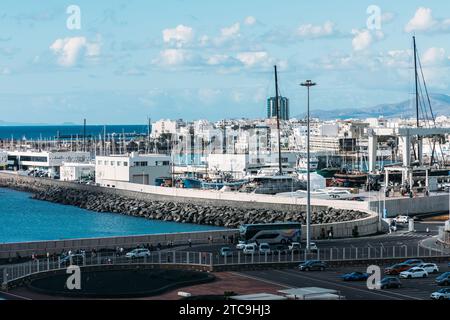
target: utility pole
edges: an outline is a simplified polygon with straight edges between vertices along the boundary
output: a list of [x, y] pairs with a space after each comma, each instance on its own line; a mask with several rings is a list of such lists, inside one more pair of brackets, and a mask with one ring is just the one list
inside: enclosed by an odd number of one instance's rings
[[83, 151], [86, 152], [86, 119], [84, 119], [83, 132]]
[[279, 97], [278, 82], [277, 67], [275, 64], [274, 68], [275, 72], [275, 91], [276, 95], [275, 99], [276, 115], [277, 122], [278, 140], [278, 146], [279, 166], [279, 175], [283, 175], [282, 169], [281, 148], [281, 143], [280, 122], [280, 114]]
[[309, 251], [311, 242], [311, 202], [310, 167], [310, 88], [317, 85], [310, 80], [306, 80], [308, 81], [301, 83], [301, 86], [307, 87], [307, 218], [306, 216], [307, 224], [307, 229], [306, 227], [307, 235], [307, 241], [306, 250]]

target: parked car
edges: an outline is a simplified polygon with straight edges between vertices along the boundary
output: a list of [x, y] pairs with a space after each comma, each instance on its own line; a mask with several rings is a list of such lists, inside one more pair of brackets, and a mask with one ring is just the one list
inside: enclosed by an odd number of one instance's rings
[[246, 244], [245, 241], [239, 240], [237, 246], [236, 244], [236, 249], [238, 250], [242, 250], [244, 249]]
[[400, 273], [400, 277], [403, 278], [411, 279], [412, 278], [424, 278], [428, 277], [428, 273], [422, 268], [416, 267], [414, 267], [410, 269], [402, 272]]
[[430, 298], [434, 300], [450, 300], [450, 288], [444, 288], [439, 290], [435, 292], [433, 292], [430, 296]]
[[60, 262], [60, 267], [66, 267], [70, 265], [77, 265], [79, 266], [84, 264], [85, 256], [84, 254], [70, 254], [61, 258], [59, 264]]
[[220, 254], [223, 258], [224, 257], [232, 256], [232, 252], [230, 247], [222, 247], [220, 250]]
[[405, 224], [409, 222], [409, 217], [404, 215], [400, 215], [393, 219], [397, 223], [401, 223]]
[[255, 254], [257, 251], [257, 245], [255, 244], [248, 244], [244, 246], [243, 252], [244, 254], [249, 255]]
[[298, 242], [291, 242], [293, 243], [289, 244], [288, 249], [291, 251], [297, 251], [301, 249], [301, 244]]
[[269, 254], [273, 253], [271, 251], [270, 245], [266, 243], [261, 243], [259, 246], [259, 253], [265, 255], [265, 254]]
[[385, 274], [390, 275], [398, 275], [402, 272], [410, 269], [413, 266], [403, 263], [399, 263], [385, 269]]
[[424, 263], [417, 266], [421, 268], [422, 268], [429, 274], [433, 273], [437, 273], [439, 272], [439, 268], [436, 264], [432, 263]]
[[385, 277], [378, 283], [381, 289], [387, 289], [396, 288], [396, 289], [401, 287], [402, 285], [400, 279], [396, 277]]
[[126, 253], [125, 257], [128, 258], [138, 258], [149, 257], [151, 254], [149, 250], [148, 249], [138, 248], [139, 249], [135, 249], [127, 253]]
[[300, 271], [313, 271], [315, 270], [324, 271], [327, 267], [326, 263], [322, 261], [318, 260], [307, 260], [299, 265], [298, 267]]
[[368, 273], [358, 272], [354, 272], [346, 274], [345, 274], [340, 277], [345, 281], [365, 281], [368, 279], [369, 275]]
[[446, 272], [436, 277], [435, 281], [437, 285], [442, 286], [446, 286], [450, 285], [450, 272]]
[[313, 252], [317, 252], [318, 250], [318, 248], [315, 242], [310, 242], [310, 251]]
[[409, 259], [401, 263], [408, 265], [412, 267], [418, 266], [422, 264], [426, 264], [425, 263], [423, 260], [419, 259]]

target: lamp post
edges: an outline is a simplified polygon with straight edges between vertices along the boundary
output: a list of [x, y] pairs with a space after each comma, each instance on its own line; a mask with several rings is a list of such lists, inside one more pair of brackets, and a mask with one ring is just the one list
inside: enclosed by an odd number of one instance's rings
[[309, 251], [311, 242], [311, 201], [310, 178], [310, 88], [317, 84], [311, 81], [312, 80], [308, 80], [300, 85], [306, 87], [307, 87], [307, 216], [306, 218], [307, 226], [306, 230], [307, 234], [307, 239], [306, 250]]

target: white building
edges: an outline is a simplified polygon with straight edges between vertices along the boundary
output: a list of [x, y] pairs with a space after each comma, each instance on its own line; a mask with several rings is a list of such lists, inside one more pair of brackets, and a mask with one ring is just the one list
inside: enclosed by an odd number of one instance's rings
[[160, 120], [152, 124], [152, 131], [151, 135], [153, 138], [157, 138], [161, 136], [163, 134], [176, 134], [177, 132], [177, 121], [167, 120]]
[[30, 170], [34, 169], [45, 170], [49, 172], [51, 176], [59, 174], [61, 165], [66, 162], [85, 163], [89, 162], [91, 159], [89, 152], [73, 152], [43, 151], [39, 152], [29, 151], [8, 151], [8, 168], [11, 170]]
[[60, 168], [60, 181], [79, 181], [85, 179], [92, 179], [95, 175], [95, 164], [91, 163], [64, 163]]
[[132, 152], [130, 155], [97, 156], [95, 163], [95, 173], [96, 183], [102, 186], [115, 187], [115, 182], [125, 182], [149, 185], [155, 185], [155, 179], [161, 177], [167, 177], [171, 176], [171, 160], [170, 156], [155, 154], [150, 154], [140, 155]]
[[4, 169], [7, 165], [8, 159], [8, 155], [6, 151], [0, 151], [0, 169]]

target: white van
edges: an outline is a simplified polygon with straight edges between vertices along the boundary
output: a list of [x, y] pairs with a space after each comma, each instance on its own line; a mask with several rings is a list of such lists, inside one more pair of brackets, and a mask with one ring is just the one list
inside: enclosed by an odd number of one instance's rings
[[257, 248], [256, 244], [248, 244], [244, 246], [243, 252], [244, 254], [249, 255], [255, 254], [257, 252]]

